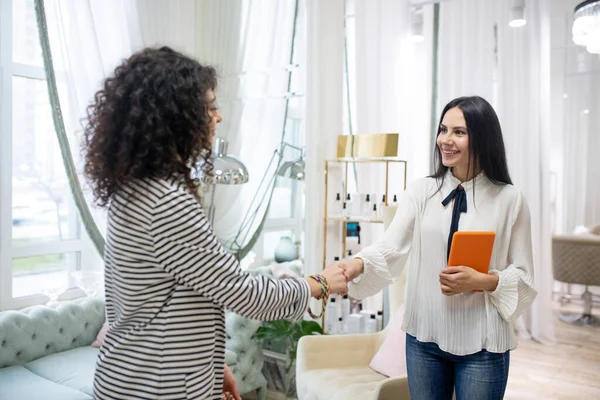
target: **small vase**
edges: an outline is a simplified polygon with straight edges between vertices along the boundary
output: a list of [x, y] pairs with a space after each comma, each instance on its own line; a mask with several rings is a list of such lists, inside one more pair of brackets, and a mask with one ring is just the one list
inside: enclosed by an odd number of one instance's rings
[[293, 261], [297, 258], [297, 249], [295, 245], [290, 237], [285, 236], [281, 237], [280, 241], [275, 250], [274, 255], [275, 261], [278, 263]]

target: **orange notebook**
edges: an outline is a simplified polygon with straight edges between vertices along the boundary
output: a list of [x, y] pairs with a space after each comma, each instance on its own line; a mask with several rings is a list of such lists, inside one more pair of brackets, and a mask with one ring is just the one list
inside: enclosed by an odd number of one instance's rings
[[495, 237], [495, 233], [490, 231], [456, 231], [453, 236], [451, 248], [448, 261], [448, 266], [467, 266], [473, 268], [479, 272], [487, 274], [489, 269]]

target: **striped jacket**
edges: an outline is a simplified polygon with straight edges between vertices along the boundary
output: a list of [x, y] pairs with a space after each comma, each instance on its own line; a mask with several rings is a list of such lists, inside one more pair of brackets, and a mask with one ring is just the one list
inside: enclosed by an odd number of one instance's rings
[[168, 180], [142, 180], [134, 182], [123, 188], [114, 197], [109, 208], [105, 266], [106, 310], [109, 328], [98, 357], [94, 383], [95, 399], [220, 399], [222, 394], [225, 342], [224, 307], [249, 318], [265, 320], [287, 319], [296, 320], [302, 317], [308, 305], [310, 290], [307, 281], [294, 279], [276, 280], [243, 272], [234, 256], [227, 253], [217, 240], [200, 205], [187, 189], [182, 180], [173, 178]]

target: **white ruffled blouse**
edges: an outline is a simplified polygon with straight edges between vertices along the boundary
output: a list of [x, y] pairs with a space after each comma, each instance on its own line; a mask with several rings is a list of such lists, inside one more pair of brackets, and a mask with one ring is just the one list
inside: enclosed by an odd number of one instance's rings
[[[533, 301], [538, 293], [533, 287], [533, 262], [530, 215], [528, 206], [521, 191], [512, 185], [497, 185], [491, 182], [483, 172], [470, 181], [462, 183], [448, 171], [440, 191], [435, 178], [423, 178], [414, 182], [403, 194], [393, 221], [382, 238], [356, 255], [364, 260], [365, 272], [349, 284], [350, 296], [361, 299], [375, 294], [399, 277], [409, 256], [407, 298], [403, 326], [404, 330], [422, 342], [434, 342], [443, 350], [455, 355], [468, 355], [484, 350], [499, 353], [516, 348], [517, 342], [512, 323]], [[466, 293], [450, 296], [442, 294], [439, 281], [439, 272], [447, 267], [447, 243], [452, 217], [452, 204], [443, 207], [442, 200], [461, 183], [467, 196], [467, 212], [461, 214], [458, 231], [494, 231], [496, 235], [489, 272], [499, 275], [499, 282], [495, 291]]]

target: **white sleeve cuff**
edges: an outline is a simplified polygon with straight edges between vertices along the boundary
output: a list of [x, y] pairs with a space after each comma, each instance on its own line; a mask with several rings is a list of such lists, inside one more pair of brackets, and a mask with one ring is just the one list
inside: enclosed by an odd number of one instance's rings
[[389, 284], [393, 283], [396, 278], [391, 275], [384, 257], [378, 252], [373, 249], [368, 248], [357, 254], [354, 258], [362, 258], [364, 265], [364, 272], [355, 279], [349, 283], [349, 296], [359, 300], [376, 294]]
[[490, 300], [497, 310], [503, 319], [509, 322], [514, 322], [533, 301], [537, 295], [537, 291], [530, 286], [530, 282], [525, 282], [518, 270], [515, 266], [511, 265], [503, 271], [495, 270], [489, 272], [498, 275], [499, 279], [496, 289], [492, 292], [488, 292]]

